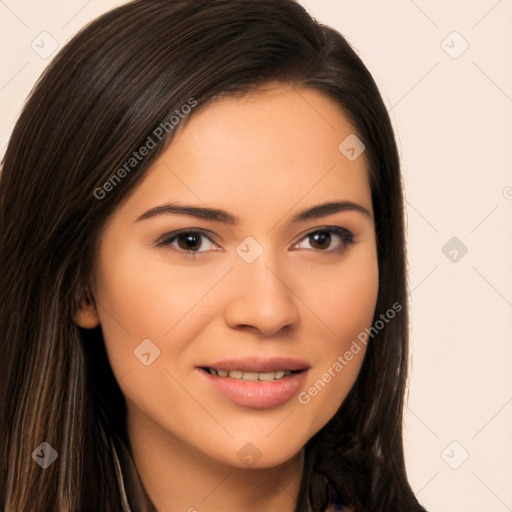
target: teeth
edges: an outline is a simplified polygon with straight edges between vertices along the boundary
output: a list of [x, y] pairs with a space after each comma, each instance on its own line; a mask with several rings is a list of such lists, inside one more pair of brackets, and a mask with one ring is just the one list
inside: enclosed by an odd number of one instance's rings
[[[242, 377], [243, 380], [255, 381], [258, 380], [258, 373], [256, 372], [243, 372]], [[230, 371], [230, 375], [231, 377], [231, 373]]]
[[278, 380], [291, 374], [292, 372], [289, 370], [280, 370], [273, 372], [246, 372], [239, 370], [232, 370], [228, 372], [227, 370], [216, 370], [212, 368], [208, 368], [209, 372], [213, 375], [221, 377], [229, 377], [241, 380], [252, 381], [267, 381]]
[[264, 373], [259, 373], [258, 378], [259, 380], [264, 381], [270, 381], [274, 380], [276, 373], [277, 372], [266, 372]]

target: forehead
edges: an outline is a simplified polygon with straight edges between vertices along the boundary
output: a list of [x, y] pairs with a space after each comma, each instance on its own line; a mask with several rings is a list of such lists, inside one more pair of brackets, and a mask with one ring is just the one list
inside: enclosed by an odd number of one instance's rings
[[241, 218], [258, 207], [260, 216], [266, 215], [266, 208], [276, 206], [286, 211], [299, 202], [310, 204], [341, 199], [357, 201], [371, 209], [371, 193], [368, 182], [367, 164], [364, 153], [354, 160], [349, 160], [339, 145], [349, 137], [354, 137], [354, 128], [336, 103], [318, 91], [286, 85], [275, 85], [243, 96], [222, 98], [193, 113], [180, 128], [169, 146], [149, 170], [130, 200], [139, 208], [178, 199], [190, 202], [227, 206]]

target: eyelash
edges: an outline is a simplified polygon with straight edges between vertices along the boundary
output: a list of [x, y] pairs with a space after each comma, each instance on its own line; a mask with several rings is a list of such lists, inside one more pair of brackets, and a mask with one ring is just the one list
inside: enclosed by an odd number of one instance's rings
[[[294, 246], [298, 244], [303, 240], [317, 233], [324, 233], [333, 234], [339, 236], [342, 242], [341, 248], [324, 250], [320, 249], [308, 249], [329, 254], [337, 253], [341, 253], [346, 247], [355, 243], [353, 233], [345, 228], [337, 226], [326, 227], [318, 228], [308, 233], [298, 242]], [[156, 243], [157, 247], [169, 246], [182, 235], [189, 234], [203, 236], [207, 238], [213, 243], [216, 244], [207, 233], [202, 230], [185, 229], [177, 232], [168, 233], [159, 239]], [[192, 256], [195, 258], [199, 259], [203, 253], [208, 251], [197, 252], [199, 251], [186, 251], [179, 248], [175, 248], [176, 251], [180, 252], [185, 256]]]

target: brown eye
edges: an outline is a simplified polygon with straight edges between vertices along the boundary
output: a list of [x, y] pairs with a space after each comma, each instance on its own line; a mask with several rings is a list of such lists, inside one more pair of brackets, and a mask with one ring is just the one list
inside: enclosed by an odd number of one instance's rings
[[[344, 228], [335, 226], [331, 227], [318, 229], [307, 234], [302, 240], [308, 240], [312, 249], [322, 252], [339, 252], [346, 248], [346, 246], [354, 243], [354, 237], [351, 232]], [[338, 240], [337, 246], [332, 249], [331, 244], [337, 240]], [[294, 248], [299, 248], [299, 244], [295, 244]]]
[[[211, 239], [204, 233], [200, 231], [190, 231], [183, 231], [176, 233], [171, 233], [164, 236], [157, 242], [157, 246], [171, 246], [180, 252], [189, 253], [198, 253], [198, 254], [212, 249], [211, 245], [215, 245]], [[206, 242], [206, 248], [204, 248], [205, 244], [204, 240], [207, 240], [211, 244], [209, 248]], [[204, 249], [200, 251], [201, 247]]]
[[189, 234], [182, 234], [177, 236], [176, 238], [181, 249], [186, 250], [195, 250], [200, 248], [201, 244], [201, 235], [191, 233]]
[[328, 249], [331, 242], [331, 234], [326, 231], [318, 231], [308, 236], [310, 237], [310, 242], [315, 249]]

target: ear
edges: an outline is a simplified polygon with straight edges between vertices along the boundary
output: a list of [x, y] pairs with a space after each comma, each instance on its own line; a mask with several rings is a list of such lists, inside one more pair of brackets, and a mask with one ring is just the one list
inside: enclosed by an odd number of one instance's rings
[[100, 320], [97, 311], [94, 299], [89, 289], [85, 288], [81, 295], [77, 300], [77, 305], [73, 314], [73, 321], [79, 326], [86, 329], [92, 329], [96, 327], [100, 324]]

